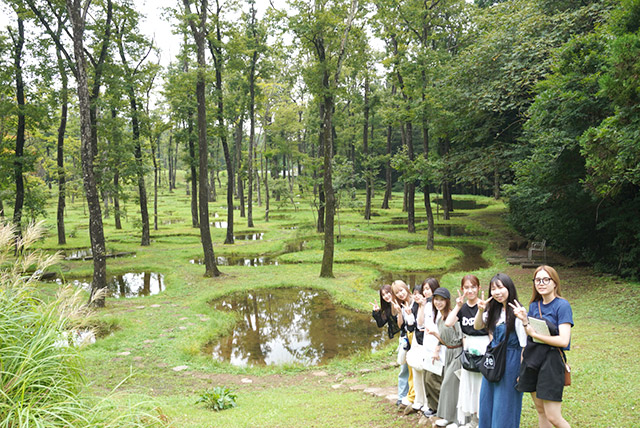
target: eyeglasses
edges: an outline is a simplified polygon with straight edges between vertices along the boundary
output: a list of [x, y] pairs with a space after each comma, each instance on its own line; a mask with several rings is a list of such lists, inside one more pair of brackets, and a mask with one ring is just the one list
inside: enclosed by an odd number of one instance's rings
[[543, 285], [548, 285], [551, 281], [552, 279], [549, 277], [546, 277], [542, 278], [535, 278], [532, 282], [536, 285], [545, 284]]

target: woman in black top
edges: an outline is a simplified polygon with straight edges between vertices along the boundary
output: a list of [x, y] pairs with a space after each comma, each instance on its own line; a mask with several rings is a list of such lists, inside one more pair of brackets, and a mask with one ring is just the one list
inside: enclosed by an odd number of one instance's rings
[[389, 338], [393, 338], [400, 330], [397, 320], [397, 313], [395, 313], [394, 302], [394, 297], [391, 289], [391, 285], [385, 284], [380, 289], [380, 303], [379, 307], [376, 303], [371, 302], [372, 306], [373, 306], [372, 315], [376, 322], [378, 327], [381, 328], [386, 324], [388, 329], [388, 334]]

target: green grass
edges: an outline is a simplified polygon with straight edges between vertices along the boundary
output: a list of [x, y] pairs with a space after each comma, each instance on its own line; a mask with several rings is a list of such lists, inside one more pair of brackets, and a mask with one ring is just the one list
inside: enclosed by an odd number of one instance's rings
[[[417, 234], [408, 234], [405, 226], [384, 223], [402, 216], [402, 195], [394, 194], [389, 211], [379, 209], [381, 193], [374, 199], [372, 220], [366, 222], [360, 210], [343, 208], [335, 231], [342, 236], [335, 253], [334, 279], [319, 279], [323, 235], [316, 233], [309, 201], [301, 200], [297, 212], [286, 202], [279, 205], [272, 200], [270, 222], [264, 222], [264, 207], [254, 206], [255, 229], [246, 228], [246, 220], [235, 211], [235, 234], [264, 232], [262, 240], [223, 245], [226, 230], [211, 228], [216, 256], [273, 256], [283, 263], [277, 266], [245, 267], [221, 266], [222, 278], [203, 278], [204, 267], [188, 261], [202, 256], [198, 230], [191, 227], [189, 198], [180, 191], [159, 193], [159, 231], [151, 231], [152, 246], [140, 247], [140, 232], [134, 226], [139, 215], [131, 200], [127, 205], [128, 215], [123, 230], [115, 230], [112, 217], [104, 220], [107, 249], [136, 252], [136, 256], [107, 260], [108, 274], [147, 271], [163, 273], [166, 291], [154, 296], [122, 300], [108, 299], [96, 322], [105, 334], [97, 343], [82, 350], [91, 393], [104, 397], [125, 378], [116, 397], [122, 403], [149, 400], [177, 427], [327, 426], [415, 426], [415, 419], [398, 418], [394, 408], [385, 401], [345, 387], [335, 389], [331, 386], [349, 378], [370, 386], [395, 386], [397, 377], [396, 368], [380, 369], [395, 360], [393, 344], [376, 353], [360, 352], [349, 357], [334, 360], [322, 368], [329, 376], [317, 377], [311, 373], [318, 368], [297, 365], [257, 367], [236, 367], [213, 361], [200, 353], [204, 344], [227, 333], [236, 321], [233, 314], [212, 310], [209, 301], [239, 291], [261, 288], [302, 287], [327, 290], [335, 301], [357, 311], [370, 311], [369, 301], [377, 300], [377, 291], [372, 287], [381, 272], [429, 271], [440, 272], [454, 265], [461, 255], [455, 244], [481, 245], [490, 267], [474, 271], [486, 290], [489, 279], [500, 270], [514, 277], [522, 301], [528, 301], [531, 293], [530, 280], [532, 271], [506, 265], [504, 258], [508, 237], [513, 232], [504, 222], [505, 204], [488, 198], [463, 196], [488, 206], [477, 210], [456, 210], [468, 215], [447, 220], [437, 219], [436, 224], [460, 225], [485, 235], [468, 237], [436, 237], [436, 251], [426, 251], [426, 224], [417, 224]], [[640, 313], [636, 308], [640, 285], [610, 277], [602, 277], [587, 269], [559, 267], [564, 293], [573, 305], [575, 325], [568, 359], [573, 368], [573, 385], [567, 388], [563, 410], [572, 426], [635, 427], [640, 379], [635, 356], [640, 353]], [[54, 204], [48, 222], [50, 234], [39, 246], [51, 250], [89, 246], [87, 220], [79, 199], [67, 207], [66, 227], [75, 234], [63, 248], [56, 245]], [[238, 407], [222, 412], [212, 412], [194, 404], [203, 389], [226, 385], [238, 394]], [[89, 261], [63, 262], [57, 268], [67, 279], [88, 277], [93, 271]], [[538, 426], [530, 398], [524, 397], [522, 428]], [[210, 203], [211, 221], [226, 221], [225, 201]], [[463, 273], [443, 274], [440, 282], [454, 293]], [[306, 240], [305, 251], [284, 254], [288, 244]], [[43, 296], [54, 296], [57, 285], [43, 282], [40, 287]], [[424, 217], [422, 202], [419, 198], [417, 216]], [[174, 372], [172, 367], [187, 365], [186, 371]], [[251, 385], [240, 382], [245, 377], [253, 379]], [[163, 225], [162, 220], [185, 220]]]

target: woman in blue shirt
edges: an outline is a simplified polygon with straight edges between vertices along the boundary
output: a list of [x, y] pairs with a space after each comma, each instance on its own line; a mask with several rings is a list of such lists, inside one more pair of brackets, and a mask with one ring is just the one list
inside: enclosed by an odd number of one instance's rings
[[[565, 358], [564, 351], [570, 350], [571, 329], [573, 325], [572, 310], [568, 301], [560, 296], [560, 280], [556, 270], [549, 266], [544, 265], [537, 268], [534, 274], [533, 285], [533, 294], [528, 312], [517, 302], [510, 304], [513, 308], [515, 314], [522, 322], [529, 337], [524, 352], [517, 389], [522, 392], [530, 392], [538, 414], [539, 428], [570, 428], [570, 424], [561, 415], [561, 403], [564, 384]], [[545, 320], [549, 329], [549, 335], [537, 333], [529, 323], [528, 317]]]

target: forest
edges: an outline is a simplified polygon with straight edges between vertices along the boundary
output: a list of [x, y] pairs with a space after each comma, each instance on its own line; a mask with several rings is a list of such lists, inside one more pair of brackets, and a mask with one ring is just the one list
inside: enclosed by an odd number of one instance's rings
[[[630, 357], [638, 347], [635, 302], [640, 267], [640, 0], [181, 0], [163, 9], [156, 31], [171, 33], [181, 41], [178, 54], [167, 59], [168, 49], [140, 28], [154, 4], [131, 0], [1, 0], [0, 57], [0, 311], [2, 356], [0, 426], [86, 427], [211, 426], [211, 412], [194, 406], [194, 396], [213, 383], [239, 390], [237, 411], [215, 414], [217, 426], [414, 426], [373, 399], [363, 399], [362, 389], [395, 382], [395, 368], [387, 361], [397, 346], [376, 336], [368, 312], [382, 282], [402, 277], [408, 284], [435, 274], [446, 288], [457, 289], [460, 273], [476, 273], [484, 286], [498, 268], [512, 275], [525, 303], [532, 287], [528, 271], [505, 264], [509, 241], [544, 241], [570, 286], [564, 289], [577, 314], [572, 362], [577, 368], [565, 410], [576, 426], [632, 426], [638, 398], [629, 393], [640, 380]], [[254, 323], [281, 326], [289, 339], [305, 328], [315, 348], [297, 352], [303, 357], [274, 366], [265, 346], [249, 346], [249, 339], [266, 334]], [[335, 325], [320, 324], [321, 316], [287, 318], [296, 302], [307, 308], [329, 307], [340, 326], [368, 325], [346, 350], [349, 336], [324, 337]], [[98, 341], [86, 348], [59, 348], [60, 334], [92, 328]], [[237, 350], [225, 335], [244, 321], [250, 326]], [[285, 304], [284, 313], [257, 314], [262, 302]], [[140, 278], [141, 286], [113, 285], [116, 276]], [[535, 426], [535, 409], [523, 408], [523, 426]], [[54, 282], [37, 282], [43, 273], [53, 274]], [[602, 293], [606, 287], [620, 289], [620, 293]], [[613, 339], [601, 341], [603, 330]]]
[[[186, 169], [193, 227], [201, 228], [207, 275], [217, 275], [208, 225], [207, 202], [226, 197], [228, 225], [225, 243], [232, 243], [234, 224], [245, 221], [249, 227], [268, 218], [254, 220], [253, 207], [299, 193], [313, 194], [318, 228], [327, 242], [321, 275], [331, 276], [336, 192], [365, 188], [364, 219], [371, 215], [371, 193], [384, 192], [383, 209], [392, 189], [402, 189], [410, 234], [422, 201], [436, 193], [443, 194], [445, 219], [452, 193], [473, 193], [505, 198], [511, 223], [519, 232], [606, 271], [633, 277], [639, 276], [638, 121], [638, 31], [640, 7], [638, 1], [537, 0], [469, 3], [464, 1], [290, 1], [278, 9], [272, 4], [258, 15], [255, 1], [178, 2], [165, 12], [174, 24], [167, 26], [184, 40], [179, 54], [165, 67], [158, 62], [160, 47], [137, 29], [143, 12], [131, 1], [53, 2], [22, 0], [3, 2], [11, 18], [0, 39], [2, 61], [0, 213], [19, 227], [44, 215], [44, 206], [57, 197], [57, 242], [65, 243], [64, 209], [68, 198], [87, 198], [96, 285], [104, 282], [104, 220], [119, 224], [123, 215], [136, 217], [144, 247], [157, 227], [157, 188], [177, 189], [176, 171]], [[123, 209], [128, 184], [137, 186], [131, 209]], [[433, 215], [426, 205], [426, 214], [432, 231]], [[231, 177], [220, 191], [222, 177]], [[426, 246], [434, 246], [430, 233]]]

